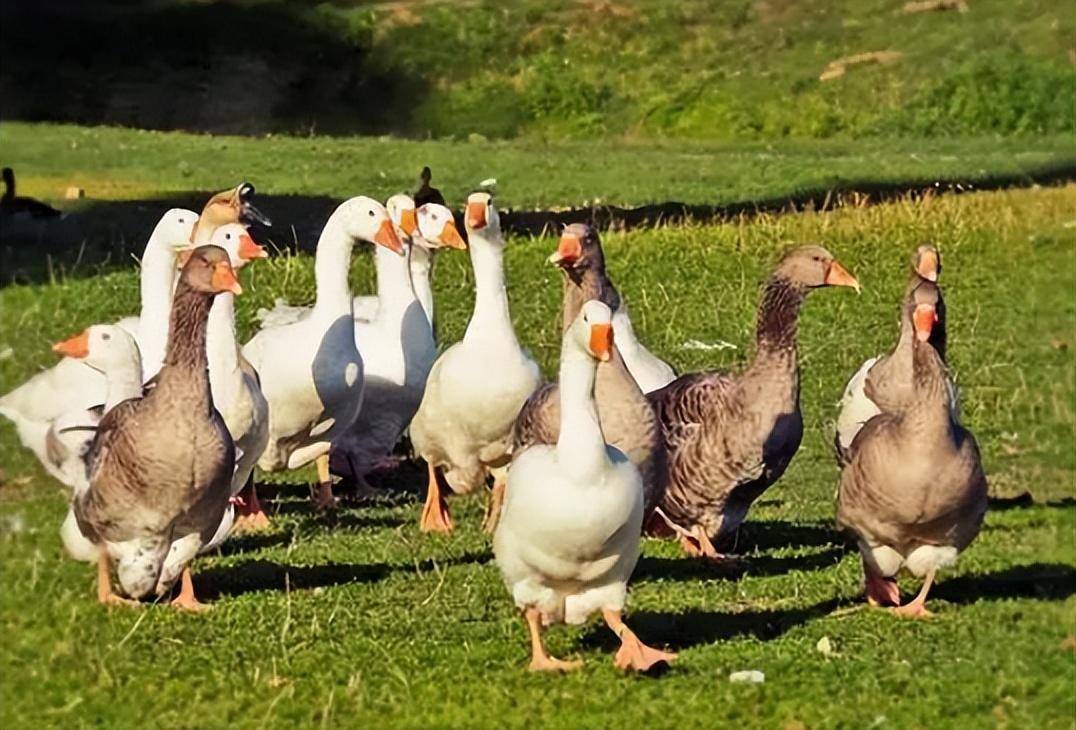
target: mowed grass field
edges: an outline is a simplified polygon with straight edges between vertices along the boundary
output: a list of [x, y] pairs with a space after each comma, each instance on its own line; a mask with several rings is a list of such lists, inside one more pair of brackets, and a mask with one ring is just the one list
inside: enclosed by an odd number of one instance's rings
[[[821, 241], [858, 277], [865, 291], [823, 290], [811, 294], [800, 320], [804, 445], [782, 480], [759, 501], [731, 550], [745, 559], [738, 569], [725, 569], [681, 557], [675, 544], [648, 539], [634, 578], [628, 620], [644, 640], [680, 650], [680, 661], [661, 678], [624, 676], [611, 665], [616, 639], [599, 624], [550, 631], [551, 652], [587, 660], [585, 669], [565, 677], [529, 675], [526, 632], [499, 578], [487, 537], [479, 531], [480, 499], [454, 501], [459, 530], [451, 536], [425, 536], [416, 529], [423, 472], [407, 467], [385, 479], [386, 501], [317, 518], [305, 502], [304, 473], [285, 475], [264, 489], [276, 518], [272, 532], [237, 539], [194, 565], [196, 587], [215, 607], [205, 615], [183, 615], [164, 607], [108, 611], [93, 600], [94, 570], [63, 557], [57, 533], [66, 495], [19, 446], [9, 423], [0, 424], [0, 622], [0, 727], [539, 727], [558, 727], [971, 728], [1071, 728], [1073, 721], [1076, 567], [1073, 429], [1076, 422], [1076, 186], [1061, 187], [941, 197], [825, 212], [737, 219], [723, 224], [609, 233], [604, 238], [611, 275], [629, 302], [639, 337], [682, 370], [742, 366], [749, 355], [759, 286], [780, 251], [796, 241]], [[934, 620], [911, 623], [862, 606], [859, 558], [833, 526], [836, 469], [831, 453], [832, 425], [842, 385], [863, 359], [891, 346], [911, 250], [922, 241], [934, 241], [943, 251], [952, 369], [961, 388], [965, 420], [980, 442], [994, 500], [983, 533], [933, 591]], [[7, 390], [53, 360], [49, 344], [88, 325], [137, 311], [137, 274], [132, 269], [54, 284], [0, 288], [0, 390]], [[552, 374], [558, 355], [559, 274], [545, 263], [554, 239], [511, 238], [506, 257], [513, 316], [521, 339]], [[282, 256], [247, 267], [239, 309], [244, 339], [253, 331], [255, 311], [281, 295], [296, 304], [313, 299], [312, 258]], [[465, 253], [440, 256], [435, 273], [439, 334], [447, 344], [461, 335], [471, 308], [472, 278]], [[353, 258], [354, 290], [372, 291], [372, 261], [365, 250]], [[764, 685], [732, 684], [730, 671], [763, 670]]]

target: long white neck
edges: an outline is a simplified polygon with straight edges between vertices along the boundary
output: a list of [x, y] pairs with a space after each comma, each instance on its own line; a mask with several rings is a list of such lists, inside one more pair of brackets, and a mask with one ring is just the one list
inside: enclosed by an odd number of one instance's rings
[[501, 233], [496, 231], [490, 236], [488, 229], [471, 233], [469, 248], [475, 279], [476, 294], [474, 310], [463, 340], [494, 337], [504, 342], [517, 342], [510, 318], [503, 263], [503, 240], [490, 241], [492, 236], [501, 239]]
[[115, 364], [105, 371], [106, 381], [106, 398], [103, 411], [106, 413], [123, 401], [141, 396], [142, 390], [142, 371], [140, 359], [136, 350], [130, 359], [119, 364]]
[[151, 237], [141, 261], [140, 285], [141, 307], [137, 339], [141, 355], [143, 381], [149, 380], [159, 371], [164, 359], [168, 338], [173, 286], [176, 269], [176, 256], [171, 247], [160, 244]]
[[413, 292], [423, 309], [429, 324], [433, 327], [434, 313], [434, 304], [431, 277], [433, 254], [430, 250], [418, 245], [412, 245], [410, 249], [410, 273]]
[[407, 256], [401, 256], [382, 246], [376, 246], [375, 251], [375, 264], [377, 280], [378, 318], [385, 316], [400, 316], [415, 300], [415, 295], [412, 289], [410, 273]]
[[210, 383], [214, 404], [219, 411], [224, 412], [232, 402], [241, 383], [236, 337], [234, 307], [234, 294], [225, 291], [215, 297], [207, 320], [206, 345]]
[[617, 347], [623, 357], [630, 358], [634, 355], [639, 354], [641, 346], [636, 336], [629, 316], [626, 308], [622, 307], [620, 311], [616, 312], [613, 316], [613, 322], [615, 333], [615, 339]]
[[559, 374], [559, 388], [561, 403], [560, 433], [556, 447], [559, 464], [574, 477], [585, 478], [595, 475], [609, 465], [593, 392], [598, 361], [581, 350], [569, 330], [564, 339]]
[[345, 213], [338, 209], [329, 219], [318, 241], [315, 262], [316, 298], [314, 313], [335, 317], [343, 313], [352, 311], [352, 296], [350, 291], [348, 278], [352, 248], [355, 241], [346, 231], [344, 227]]

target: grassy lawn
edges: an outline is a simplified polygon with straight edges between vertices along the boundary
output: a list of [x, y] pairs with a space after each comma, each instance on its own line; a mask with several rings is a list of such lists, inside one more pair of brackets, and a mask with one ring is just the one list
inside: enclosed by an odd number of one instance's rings
[[[206, 616], [179, 615], [163, 607], [108, 612], [92, 600], [93, 570], [63, 558], [56, 529], [64, 511], [64, 493], [16, 443], [12, 427], [0, 423], [0, 622], [0, 727], [117, 727], [458, 726], [737, 726], [776, 728], [869, 727], [1072, 727], [1076, 568], [1073, 429], [1076, 418], [1076, 187], [973, 194], [818, 213], [754, 217], [718, 225], [641, 229], [605, 236], [610, 271], [630, 303], [640, 337], [682, 370], [742, 365], [750, 342], [759, 283], [780, 249], [792, 241], [822, 241], [861, 280], [865, 292], [814, 292], [800, 321], [805, 444], [785, 476], [754, 509], [733, 550], [746, 558], [742, 571], [724, 571], [680, 557], [674, 544], [648, 540], [634, 582], [629, 621], [645, 640], [678, 648], [681, 660], [661, 679], [624, 677], [612, 667], [613, 638], [599, 625], [551, 631], [551, 651], [587, 660], [585, 669], [566, 678], [528, 675], [526, 634], [491, 561], [489, 542], [477, 529], [482, 505], [475, 499], [457, 500], [459, 532], [449, 537], [423, 536], [416, 526], [421, 473], [407, 466], [385, 480], [387, 501], [317, 519], [302, 498], [304, 473], [286, 475], [266, 490], [277, 513], [273, 532], [236, 540], [195, 565], [197, 587], [216, 604]], [[891, 345], [909, 252], [922, 240], [935, 240], [943, 251], [952, 367], [962, 390], [965, 420], [980, 441], [994, 500], [983, 532], [934, 592], [935, 620], [910, 623], [861, 607], [859, 560], [833, 526], [836, 471], [829, 446], [839, 389], [861, 361]], [[268, 191], [344, 195], [373, 179], [378, 194], [411, 184], [402, 173], [430, 159], [453, 198], [486, 173], [467, 161], [466, 146], [383, 142], [396, 176], [375, 182], [378, 142], [283, 140], [273, 149], [263, 142], [4, 124], [0, 137], [38, 191], [79, 169], [90, 179], [127, 180], [154, 191], [220, 187], [220, 179], [251, 177]], [[96, 277], [0, 289], [0, 391], [53, 361], [49, 344], [92, 323], [137, 310], [137, 274], [128, 269]], [[522, 340], [551, 373], [557, 359], [560, 277], [543, 262], [553, 239], [512, 238], [506, 255], [513, 315]], [[239, 308], [242, 334], [249, 337], [255, 310], [281, 295], [298, 304], [313, 297], [312, 258], [286, 255], [247, 268]], [[465, 254], [446, 253], [435, 271], [439, 332], [446, 343], [462, 335], [471, 306], [471, 275]], [[730, 195], [746, 195], [761, 148], [705, 147], [679, 198], [703, 194], [706, 179], [724, 179]], [[531, 164], [548, 165], [548, 176], [503, 181], [505, 198], [517, 203], [571, 199], [554, 175], [569, 153], [552, 153]], [[617, 196], [664, 190], [646, 162], [691, 152], [671, 147], [634, 158], [639, 175], [616, 181], [617, 161], [583, 173], [619, 182]], [[846, 174], [874, 174], [872, 159], [917, 166], [909, 148], [889, 159], [880, 148], [850, 155]], [[837, 145], [776, 158], [809, 179], [812, 155], [842, 157]], [[353, 288], [372, 290], [371, 264], [365, 252], [353, 261]], [[1007, 165], [1023, 165], [1009, 142], [975, 148]], [[728, 673], [747, 668], [766, 672], [763, 685], [731, 684]], [[315, 148], [327, 162], [298, 170], [290, 160]], [[1061, 144], [1027, 142], [1033, 155], [1055, 155]], [[64, 142], [54, 155], [39, 142], [46, 134]], [[736, 347], [693, 350], [690, 340]], [[143, 168], [132, 159], [148, 155], [160, 163]], [[834, 651], [825, 655], [815, 647], [825, 636]], [[741, 158], [738, 175], [721, 164]], [[494, 145], [492, 155], [517, 154]]]

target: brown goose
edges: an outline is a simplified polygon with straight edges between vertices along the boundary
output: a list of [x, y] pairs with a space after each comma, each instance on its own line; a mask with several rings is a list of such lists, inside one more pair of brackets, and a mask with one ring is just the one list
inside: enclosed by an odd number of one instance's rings
[[796, 328], [800, 309], [810, 289], [832, 285], [859, 288], [858, 282], [828, 251], [818, 246], [803, 246], [787, 252], [766, 284], [759, 309], [754, 360], [743, 373], [736, 375], [710, 371], [684, 375], [664, 388], [649, 394], [662, 424], [668, 459], [667, 488], [657, 515], [679, 535], [688, 554], [720, 558], [712, 542], [737, 530], [752, 503], [782, 475], [800, 445], [803, 428], [800, 410]]
[[[846, 385], [840, 401], [834, 443], [838, 465], [843, 465], [847, 458], [847, 451], [855, 436], [865, 423], [880, 412], [880, 408], [865, 394], [864, 387], [869, 374], [881, 378], [889, 367], [892, 354], [870, 358], [864, 362]], [[919, 283], [925, 280], [934, 283], [938, 280], [941, 270], [940, 254], [934, 246], [924, 243], [918, 247], [912, 258], [912, 270], [905, 292], [905, 303], [909, 300]], [[938, 320], [931, 332], [930, 342], [944, 362], [946, 355], [946, 323], [945, 304], [938, 289], [937, 315]], [[951, 401], [954, 411], [954, 416], [959, 421], [959, 405], [955, 387], [949, 380], [952, 391]], [[910, 324], [906, 330], [902, 327], [902, 338], [911, 338]]]
[[[597, 366], [595, 395], [601, 427], [607, 443], [620, 450], [638, 467], [643, 478], [646, 516], [660, 501], [664, 490], [665, 454], [660, 425], [653, 408], [627, 368], [615, 344], [610, 358]], [[572, 224], [564, 231], [556, 251], [549, 260], [561, 268], [564, 275], [562, 315], [562, 331], [567, 331], [575, 321], [586, 302], [593, 299], [603, 302], [615, 313], [620, 303], [619, 294], [606, 274], [604, 256], [597, 231], [586, 224]], [[558, 382], [550, 382], [537, 389], [524, 405], [516, 421], [514, 452], [535, 444], [555, 444], [560, 436], [560, 395]], [[495, 527], [503, 492], [494, 492], [486, 527], [491, 531]]]
[[164, 365], [142, 398], [124, 401], [108, 412], [101, 421], [88, 457], [89, 487], [74, 496], [73, 507], [81, 533], [98, 546], [98, 599], [104, 603], [130, 603], [111, 591], [111, 564], [116, 560], [119, 585], [132, 600], [165, 593], [182, 573], [182, 588], [172, 605], [193, 610], [202, 607], [195, 597], [188, 563], [213, 536], [228, 505], [234, 458], [233, 440], [212, 401], [206, 351], [206, 324], [213, 298], [218, 292], [242, 292], [226, 251], [214, 245], [196, 248], [182, 270], [173, 298], [168, 347]]
[[[929, 342], [941, 297], [935, 285], [923, 279], [905, 303], [902, 314], [903, 330], [915, 333], [890, 356], [894, 362], [885, 379], [867, 377], [866, 392], [882, 409], [854, 438], [840, 479], [837, 524], [855, 534], [862, 555], [868, 603], [892, 607], [900, 616], [926, 617], [925, 601], [938, 569], [954, 565], [958, 554], [978, 535], [987, 507], [987, 484], [975, 438], [953, 418], [946, 369], [938, 352]], [[900, 593], [895, 577], [902, 567], [925, 580], [917, 597], [899, 608]]]

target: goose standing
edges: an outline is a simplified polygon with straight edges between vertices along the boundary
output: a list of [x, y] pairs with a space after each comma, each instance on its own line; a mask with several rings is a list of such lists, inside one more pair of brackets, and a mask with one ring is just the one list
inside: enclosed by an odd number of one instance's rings
[[[154, 386], [142, 398], [123, 401], [110, 410], [101, 421], [89, 455], [88, 488], [74, 497], [73, 508], [80, 532], [98, 547], [98, 599], [103, 603], [129, 603], [112, 591], [111, 567], [115, 560], [119, 584], [128, 598], [137, 600], [152, 594], [162, 596], [182, 574], [181, 593], [171, 602], [176, 607], [194, 610], [202, 607], [195, 596], [188, 562], [214, 534], [227, 507], [234, 464], [234, 447], [225, 424], [212, 402], [206, 344], [206, 326], [213, 297], [222, 291], [242, 292], [225, 251], [212, 245], [197, 248], [184, 266], [174, 293], [166, 358]], [[165, 571], [165, 559], [173, 549], [183, 556]]]
[[331, 442], [353, 423], [361, 407], [364, 381], [362, 360], [355, 342], [352, 302], [348, 276], [352, 247], [360, 240], [382, 245], [402, 255], [402, 245], [383, 206], [371, 198], [360, 196], [343, 202], [330, 217], [319, 239], [315, 260], [316, 300], [309, 316], [290, 324], [261, 329], [242, 349], [242, 354], [260, 375], [262, 390], [270, 406], [269, 443], [257, 465], [267, 471], [296, 468], [316, 460], [319, 483], [314, 495], [318, 507], [327, 508], [334, 506], [328, 456]]
[[433, 364], [420, 405], [409, 430], [415, 452], [428, 463], [428, 492], [419, 525], [423, 531], [451, 531], [454, 526], [436, 474], [440, 470], [454, 493], [468, 493], [485, 484], [488, 473], [503, 481], [510, 450], [513, 424], [523, 403], [540, 383], [539, 367], [519, 345], [511, 320], [504, 278], [503, 251], [505, 243], [498, 213], [489, 192], [474, 192], [468, 197], [465, 219], [476, 290], [474, 310], [463, 339], [450, 347]]
[[691, 555], [720, 558], [712, 542], [737, 530], [752, 503], [782, 475], [800, 445], [803, 429], [799, 400], [799, 373], [796, 333], [798, 315], [808, 293], [815, 288], [835, 285], [859, 288], [858, 282], [826, 249], [816, 246], [802, 246], [785, 254], [767, 283], [759, 306], [755, 357], [743, 373], [736, 375], [710, 371], [683, 375], [664, 388], [648, 395], [661, 420], [668, 458], [668, 478], [665, 496], [657, 513], [679, 537], [684, 548]]
[[373, 493], [365, 480], [366, 475], [388, 461], [394, 447], [418, 408], [437, 352], [433, 326], [433, 303], [429, 277], [432, 252], [441, 245], [463, 250], [466, 246], [455, 225], [451, 211], [442, 205], [429, 203], [416, 210], [410, 196], [398, 195], [388, 200], [386, 208], [400, 232], [412, 242], [406, 246], [407, 258], [403, 259], [380, 248], [376, 253], [378, 303], [373, 320], [355, 320], [355, 337], [363, 359], [366, 381], [363, 407], [357, 420], [333, 445], [333, 473], [349, 476], [354, 482], [356, 496]]
[[[954, 418], [949, 383], [944, 362], [930, 342], [941, 300], [937, 287], [927, 279], [918, 282], [902, 308], [902, 333], [908, 333], [889, 357], [890, 365], [882, 378], [876, 366], [866, 378], [865, 392], [882, 410], [858, 431], [848, 449], [838, 492], [838, 524], [855, 535], [863, 561], [867, 600], [873, 605], [890, 606], [899, 616], [926, 617], [925, 601], [938, 570], [954, 564], [958, 555], [979, 533], [987, 507], [987, 485], [975, 437]], [[902, 567], [925, 581], [914, 600], [902, 606], [896, 576]]]
[[[880, 412], [879, 406], [866, 395], [864, 386], [869, 375], [874, 371], [881, 373], [890, 367], [890, 355], [867, 359], [846, 385], [839, 405], [840, 409], [836, 425], [835, 448], [839, 465], [847, 458], [847, 451], [858, 432], [867, 421]], [[906, 298], [911, 296], [920, 282], [925, 280], [936, 284], [941, 272], [940, 254], [934, 246], [925, 244], [918, 247], [913, 256], [912, 271], [905, 293]], [[944, 362], [946, 358], [946, 314], [944, 302], [939, 289], [937, 310], [938, 321], [931, 330], [930, 343]], [[959, 403], [955, 387], [950, 379], [951, 397], [954, 418], [959, 421]], [[910, 337], [910, 331], [904, 334]]]
[[[613, 311], [613, 329], [616, 342], [608, 359], [598, 364], [594, 394], [603, 434], [608, 444], [626, 454], [642, 475], [644, 490], [644, 512], [648, 515], [662, 500], [666, 473], [665, 450], [660, 423], [652, 406], [620, 356], [620, 332], [617, 328], [617, 309], [620, 303], [619, 293], [606, 275], [604, 256], [597, 230], [585, 224], [572, 224], [565, 229], [556, 252], [548, 259], [564, 272], [564, 289], [562, 311], [562, 332], [573, 326], [586, 301], [599, 300]], [[543, 386], [533, 393], [520, 412], [515, 428], [515, 451], [536, 443], [553, 444], [558, 441], [561, 424], [561, 398], [558, 384], [554, 381]], [[491, 531], [497, 520], [500, 496], [495, 494], [491, 504], [488, 527]]]
[[587, 301], [563, 335], [559, 379], [559, 435], [555, 445], [532, 445], [515, 454], [509, 470], [504, 510], [493, 540], [495, 558], [515, 603], [523, 612], [531, 636], [531, 670], [560, 671], [577, 668], [581, 662], [566, 662], [549, 656], [542, 643], [541, 626], [554, 622], [580, 623], [599, 610], [608, 626], [622, 641], [614, 662], [619, 668], [646, 671], [656, 664], [671, 662], [676, 656], [644, 645], [622, 620], [628, 581], [639, 557], [643, 509], [643, 483], [640, 473], [624, 453], [605, 442], [594, 395], [597, 369], [613, 355], [612, 311], [602, 301]]

